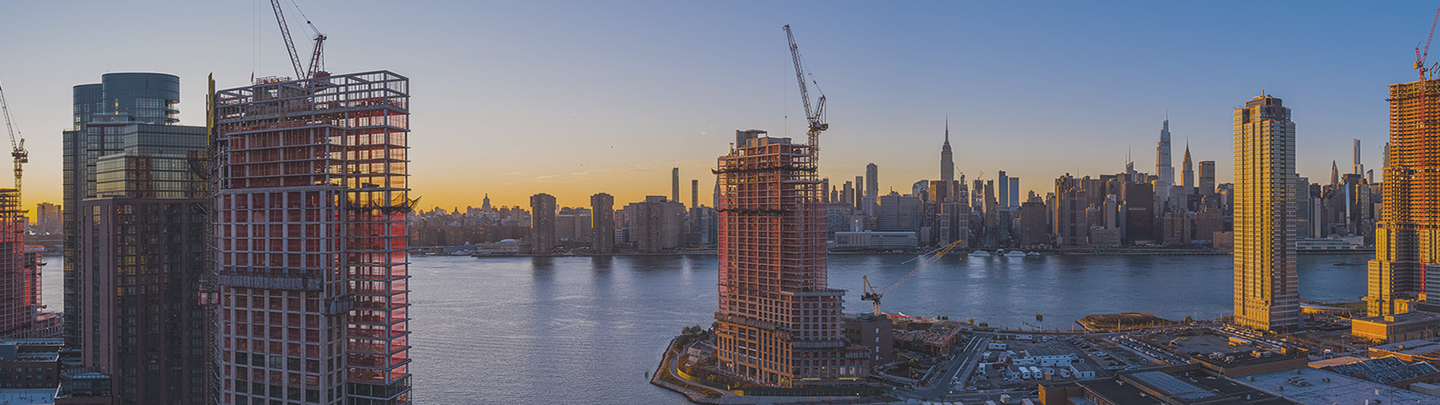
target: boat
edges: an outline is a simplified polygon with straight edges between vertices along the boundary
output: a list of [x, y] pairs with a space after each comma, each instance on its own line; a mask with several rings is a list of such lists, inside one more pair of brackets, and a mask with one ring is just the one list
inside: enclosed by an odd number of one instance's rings
[[1040, 256], [1042, 255], [1038, 252], [1029, 252], [1025, 254], [1028, 256]]
[[1009, 251], [1004, 253], [1005, 258], [1006, 257], [1025, 257], [1026, 253], [1022, 251]]
[[989, 252], [981, 250], [976, 250], [968, 254], [969, 257], [990, 257], [992, 256]]

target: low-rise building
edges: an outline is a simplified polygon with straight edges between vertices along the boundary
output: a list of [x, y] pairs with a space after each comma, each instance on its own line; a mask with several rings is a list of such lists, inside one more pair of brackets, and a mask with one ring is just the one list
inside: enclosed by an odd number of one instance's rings
[[915, 232], [890, 231], [864, 231], [860, 232], [835, 232], [835, 248], [840, 249], [912, 249], [918, 247], [918, 239]]
[[1393, 343], [1421, 339], [1428, 339], [1437, 337], [1437, 331], [1440, 331], [1440, 316], [1417, 312], [1378, 317], [1358, 318], [1352, 320], [1352, 336], [1363, 338], [1376, 342]]
[[844, 333], [849, 342], [867, 347], [869, 360], [872, 366], [880, 366], [894, 361], [894, 345], [892, 331], [893, 325], [887, 316], [868, 313], [847, 313], [843, 315]]

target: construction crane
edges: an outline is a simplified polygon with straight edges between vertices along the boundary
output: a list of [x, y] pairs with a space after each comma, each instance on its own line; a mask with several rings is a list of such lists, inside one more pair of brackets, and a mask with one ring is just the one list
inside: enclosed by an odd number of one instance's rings
[[3, 86], [0, 86], [0, 114], [3, 114], [7, 127], [10, 142], [12, 145], [12, 158], [14, 165], [14, 173], [15, 179], [14, 186], [17, 191], [20, 191], [23, 169], [23, 165], [28, 162], [28, 152], [24, 147], [24, 140], [23, 136], [15, 127], [4, 96]]
[[812, 165], [818, 169], [819, 151], [819, 136], [821, 132], [828, 129], [828, 125], [825, 121], [825, 96], [816, 82], [812, 81], [820, 95], [813, 109], [810, 97], [809, 99], [802, 58], [790, 27], [787, 23], [783, 28], [786, 33], [800, 91], [800, 96], [803, 102], [808, 125], [807, 135], [810, 148]]
[[1432, 25], [1423, 49], [1417, 46], [1415, 50], [1416, 56], [1416, 60], [1413, 67], [1419, 72], [1420, 80], [1428, 80], [1428, 73], [1435, 71], [1435, 65], [1426, 66], [1426, 59], [1428, 56], [1428, 50], [1430, 46], [1437, 23], [1440, 22], [1440, 7], [1437, 7], [1436, 15], [1432, 21]]
[[868, 275], [862, 277], [864, 281], [864, 288], [861, 299], [865, 301], [872, 301], [873, 314], [877, 316], [883, 314], [881, 307], [881, 300], [883, 296], [891, 292], [900, 285], [913, 278], [926, 268], [940, 260], [963, 240], [957, 240], [944, 247], [930, 253], [934, 255], [927, 258], [908, 273], [877, 292], [868, 280]]
[[[314, 34], [314, 47], [308, 69], [302, 64], [293, 40], [281, 5], [280, 0], [271, 0], [272, 6], [274, 12], [293, 67], [295, 71], [297, 79], [308, 79], [330, 75], [323, 71], [323, 43], [328, 37], [319, 32], [312, 22], [306, 19], [306, 23]], [[304, 13], [295, 5], [298, 12], [305, 18]]]

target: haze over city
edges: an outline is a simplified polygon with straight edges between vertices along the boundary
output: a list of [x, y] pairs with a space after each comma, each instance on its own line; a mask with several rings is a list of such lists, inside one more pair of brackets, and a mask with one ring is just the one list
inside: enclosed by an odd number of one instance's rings
[[[707, 3], [615, 2], [424, 3], [386, 9], [386, 2], [304, 1], [300, 3], [327, 36], [327, 66], [348, 71], [386, 67], [415, 77], [416, 107], [429, 112], [415, 119], [412, 157], [413, 188], [423, 207], [477, 206], [487, 192], [495, 205], [522, 206], [534, 192], [553, 193], [562, 206], [583, 205], [589, 195], [602, 190], [625, 202], [668, 193], [670, 167], [681, 167], [682, 180], [701, 179], [701, 201], [709, 201], [715, 152], [725, 149], [735, 129], [766, 129], [773, 135], [803, 139], [804, 123], [781, 25], [793, 24], [814, 77], [830, 97], [822, 176], [840, 180], [862, 173], [867, 162], [879, 165], [881, 190], [905, 192], [913, 181], [935, 177], [934, 157], [949, 115], [958, 169], [969, 178], [1002, 170], [1024, 179], [1022, 189], [1043, 191], [1062, 173], [1118, 173], [1129, 149], [1138, 167], [1154, 167], [1154, 139], [1168, 111], [1178, 152], [1188, 139], [1195, 160], [1216, 160], [1218, 182], [1230, 182], [1231, 108], [1264, 89], [1293, 107], [1299, 134], [1299, 173], [1313, 179], [1327, 176], [1331, 160], [1348, 163], [1350, 138], [1364, 141], [1364, 160], [1377, 168], [1386, 131], [1384, 85], [1415, 78], [1407, 65], [1430, 17], [1424, 2], [1291, 4], [1173, 3], [1110, 4], [939, 2], [884, 4], [856, 2]], [[252, 76], [285, 75], [290, 68], [266, 3], [253, 2], [92, 2], [79, 14], [64, 2], [9, 3], [0, 19], [0, 36], [11, 39], [0, 65], [12, 110], [33, 154], [25, 202], [59, 201], [59, 132], [69, 126], [70, 87], [111, 71], [159, 71], [182, 76], [181, 123], [203, 125], [203, 76], [213, 71], [220, 88], [246, 84]], [[129, 18], [163, 19], [165, 24], [133, 24]]]

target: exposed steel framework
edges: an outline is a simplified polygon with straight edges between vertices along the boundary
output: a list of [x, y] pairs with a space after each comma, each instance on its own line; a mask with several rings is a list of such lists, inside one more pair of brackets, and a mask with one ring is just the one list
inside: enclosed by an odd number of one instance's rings
[[[407, 227], [404, 215], [412, 209], [407, 186], [408, 79], [386, 70], [302, 80], [269, 81], [216, 93], [218, 173], [217, 222], [220, 299], [223, 401], [229, 404], [241, 395], [261, 398], [238, 388], [239, 384], [280, 385], [319, 397], [319, 403], [410, 403]], [[253, 363], [260, 358], [269, 361], [262, 367]]]
[[38, 304], [39, 279], [33, 263], [26, 265], [23, 241], [24, 221], [24, 212], [20, 207], [20, 192], [15, 189], [0, 189], [0, 338], [15, 338], [27, 336], [36, 319]]
[[831, 385], [864, 377], [864, 351], [850, 358], [840, 327], [844, 291], [827, 287], [823, 191], [815, 172], [810, 145], [792, 144], [789, 139], [760, 136], [764, 131], [740, 131], [735, 149], [718, 159], [716, 172], [719, 183], [719, 254], [718, 345], [719, 367], [731, 375], [769, 386], [792, 387]]
[[1428, 280], [1440, 277], [1440, 244], [1440, 126], [1440, 80], [1431, 79], [1389, 85], [1390, 135], [1388, 159], [1384, 168], [1383, 207], [1381, 220], [1376, 227], [1376, 258], [1369, 263], [1369, 293], [1366, 298], [1368, 316], [1379, 316], [1410, 312], [1410, 303], [1424, 299], [1428, 305], [1440, 306], [1440, 295], [1426, 292], [1429, 287], [1440, 287], [1440, 281]]

